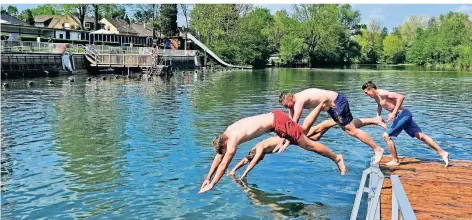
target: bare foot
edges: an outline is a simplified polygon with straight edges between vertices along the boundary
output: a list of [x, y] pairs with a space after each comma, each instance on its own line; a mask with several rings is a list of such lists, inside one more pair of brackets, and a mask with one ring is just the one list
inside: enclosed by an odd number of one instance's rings
[[385, 164], [388, 166], [396, 166], [400, 165], [399, 161], [395, 160], [391, 160], [391, 161]]
[[445, 163], [445, 167], [448, 167], [449, 163], [449, 153], [445, 151], [444, 152], [443, 154], [440, 154], [441, 158], [443, 159]]
[[379, 149], [374, 151], [375, 155], [375, 158], [373, 163], [374, 165], [379, 164], [379, 163], [382, 158], [384, 153], [384, 149], [383, 149], [379, 147], [377, 148]]
[[340, 170], [341, 175], [345, 175], [347, 171], [347, 169], [344, 163], [343, 155], [338, 155], [337, 158], [337, 162], [336, 162], [339, 172]]

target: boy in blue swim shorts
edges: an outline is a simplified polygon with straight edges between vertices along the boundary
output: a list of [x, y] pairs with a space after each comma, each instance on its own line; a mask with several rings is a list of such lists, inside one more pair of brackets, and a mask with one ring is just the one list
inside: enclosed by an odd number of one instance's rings
[[391, 137], [397, 137], [403, 129], [411, 138], [415, 137], [426, 144], [437, 152], [445, 162], [445, 166], [447, 167], [449, 162], [449, 153], [441, 149], [428, 135], [424, 134], [420, 128], [413, 119], [411, 112], [402, 105], [405, 98], [406, 97], [400, 94], [381, 89], [377, 89], [376, 85], [371, 81], [367, 81], [362, 87], [366, 95], [374, 99], [377, 103], [377, 117], [381, 119], [381, 112], [383, 108], [390, 112], [388, 118], [388, 122], [392, 122], [387, 130], [384, 134], [383, 137], [391, 152], [393, 159], [385, 165], [395, 166], [400, 164], [394, 143]]
[[[333, 120], [349, 135], [358, 139], [370, 147], [371, 147], [375, 155], [374, 164], [379, 163], [383, 155], [384, 150], [376, 144], [370, 136], [365, 132], [357, 127], [353, 121], [353, 117], [350, 110], [348, 100], [342, 95], [336, 92], [332, 91], [314, 88], [309, 88], [295, 94], [286, 92], [282, 92], [279, 97], [279, 103], [289, 109], [289, 116], [294, 122], [298, 123], [303, 110], [304, 109], [313, 109], [322, 103], [326, 101], [328, 104], [324, 106], [321, 110], [327, 111]], [[386, 128], [385, 124], [381, 120], [381, 118], [377, 118], [376, 124], [380, 125]], [[315, 119], [319, 115], [315, 115]]]

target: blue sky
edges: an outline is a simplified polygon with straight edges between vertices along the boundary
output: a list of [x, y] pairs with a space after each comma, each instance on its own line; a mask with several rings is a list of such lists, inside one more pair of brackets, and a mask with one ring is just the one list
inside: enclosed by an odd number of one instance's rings
[[[426, 5], [416, 4], [381, 4], [377, 5], [363, 4], [352, 4], [353, 8], [360, 11], [361, 15], [361, 23], [367, 23], [372, 18], [379, 19], [385, 27], [391, 30], [404, 22], [409, 15], [436, 16], [452, 11], [460, 11], [468, 14], [472, 20], [472, 4], [467, 5], [451, 4], [430, 4]], [[292, 9], [292, 5], [284, 4], [256, 4], [255, 7], [264, 7], [270, 9], [273, 14], [278, 10], [285, 9], [290, 13]], [[22, 5], [16, 5], [19, 11], [29, 8], [33, 8], [38, 5], [24, 4]], [[185, 24], [185, 18], [181, 15], [179, 15], [178, 20], [179, 26]]]

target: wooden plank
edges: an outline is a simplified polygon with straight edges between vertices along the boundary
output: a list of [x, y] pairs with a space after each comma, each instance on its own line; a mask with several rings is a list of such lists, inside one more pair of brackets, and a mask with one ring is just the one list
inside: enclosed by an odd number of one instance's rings
[[388, 167], [383, 164], [391, 160], [389, 157], [384, 157], [381, 162], [381, 167], [382, 171], [387, 177], [384, 183], [381, 196], [381, 213], [382, 219], [391, 219], [391, 202], [392, 196], [390, 175], [399, 175], [402, 184], [415, 213], [418, 219], [472, 219], [472, 161], [451, 161], [449, 167], [444, 167], [444, 163], [413, 158], [400, 158], [401, 166]]

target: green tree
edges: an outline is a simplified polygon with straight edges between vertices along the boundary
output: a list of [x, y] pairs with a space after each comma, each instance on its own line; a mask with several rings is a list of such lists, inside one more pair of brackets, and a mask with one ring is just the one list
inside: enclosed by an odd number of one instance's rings
[[92, 6], [94, 14], [94, 28], [95, 30], [99, 30], [100, 29], [99, 20], [101, 19], [101, 15], [100, 10], [101, 9], [99, 4], [92, 4]]
[[262, 8], [257, 8], [244, 17], [239, 20], [236, 33], [233, 38], [234, 43], [238, 49], [237, 52], [236, 61], [240, 64], [250, 64], [256, 68], [264, 68], [271, 53], [269, 42], [270, 29], [273, 23], [273, 18], [268, 9]]
[[177, 15], [178, 13], [177, 4], [165, 4], [161, 6], [160, 13], [160, 22], [161, 32], [164, 36], [171, 37], [169, 36], [174, 36], [177, 31]]
[[403, 40], [408, 46], [411, 45], [412, 41], [416, 39], [417, 28], [418, 29], [425, 29], [427, 25], [428, 21], [428, 18], [424, 16], [409, 16], [406, 22], [399, 26], [398, 29]]
[[271, 50], [275, 52], [278, 51], [281, 47], [281, 41], [284, 36], [289, 35], [293, 36], [296, 31], [297, 26], [298, 24], [296, 20], [290, 17], [287, 11], [283, 10], [281, 11], [277, 11], [273, 17], [274, 22], [273, 23], [272, 27], [270, 30], [269, 39]]
[[348, 4], [344, 4], [339, 6], [341, 23], [342, 28], [339, 34], [340, 39], [339, 40], [339, 46], [337, 49], [337, 53], [340, 56], [337, 56], [337, 60], [333, 60], [333, 63], [339, 64], [352, 62], [352, 60], [359, 56], [361, 48], [357, 42], [353, 40], [353, 36], [359, 34], [361, 26], [359, 25], [360, 21], [360, 13], [356, 10], [352, 10], [352, 6]]
[[404, 62], [404, 58], [405, 48], [403, 42], [398, 36], [394, 35], [388, 35], [383, 41], [383, 45], [385, 61], [388, 63], [400, 63]]
[[84, 23], [85, 17], [89, 14], [92, 9], [91, 4], [65, 4], [63, 5], [62, 6], [62, 11], [63, 9], [65, 15], [70, 15], [75, 16], [79, 19], [80, 25], [80, 29], [83, 30], [84, 30]]
[[236, 25], [239, 18], [238, 9], [237, 11], [238, 6], [233, 4], [196, 4], [190, 13], [190, 30], [194, 33], [199, 37], [201, 41], [211, 46], [212, 43], [230, 37], [234, 32], [237, 26]]
[[35, 21], [31, 10], [30, 9], [26, 9], [26, 23], [30, 25], [34, 25], [35, 23]]
[[45, 4], [43, 5], [39, 5], [38, 7], [31, 9], [33, 16], [50, 15], [61, 15], [60, 9], [57, 5], [49, 4]]
[[9, 5], [7, 8], [7, 13], [13, 16], [17, 16], [18, 14], [18, 10], [16, 6]]
[[468, 15], [461, 13], [449, 12], [448, 14], [439, 16], [439, 19], [433, 18], [428, 21], [428, 26], [424, 30], [419, 28], [416, 33], [416, 37], [412, 42], [406, 53], [406, 57], [408, 62], [421, 65], [425, 64], [430, 65], [448, 65], [463, 68], [470, 68], [470, 49], [472, 45], [472, 38], [471, 23], [468, 18]]
[[302, 4], [294, 6], [294, 16], [300, 23], [300, 27], [297, 35], [304, 40], [306, 50], [304, 55], [309, 58], [309, 63], [312, 67], [314, 64], [327, 63], [332, 62], [333, 58], [336, 59], [339, 55], [336, 53], [340, 37], [341, 26], [339, 9], [337, 5], [306, 5]]
[[[296, 36], [303, 39], [305, 45], [300, 47], [286, 47], [289, 48], [304, 48], [303, 56], [309, 58], [309, 62], [311, 66], [318, 64], [324, 65], [329, 64], [350, 62], [355, 53], [349, 50], [358, 50], [357, 43], [353, 42], [352, 36], [358, 33], [360, 28], [359, 24], [360, 16], [359, 12], [352, 10], [351, 5], [306, 5], [302, 4], [294, 6], [294, 13], [293, 17], [298, 21], [299, 26], [296, 31]], [[284, 41], [288, 43], [289, 40]]]
[[127, 16], [125, 7], [121, 5], [115, 4], [91, 4], [90, 7], [91, 10], [95, 19], [95, 23], [94, 27], [96, 31], [100, 29], [99, 21], [103, 18], [123, 19], [129, 22], [129, 18]]
[[361, 63], [369, 63], [373, 64], [377, 63], [381, 60], [382, 52], [382, 41], [383, 41], [382, 37], [380, 21], [372, 19], [367, 26], [367, 29], [363, 28], [361, 30], [361, 34], [353, 37], [353, 38], [361, 47], [361, 51], [358, 60]]
[[137, 22], [149, 25], [149, 27], [152, 27], [153, 33], [153, 38], [157, 38], [160, 30], [159, 23], [160, 7], [162, 7], [158, 4], [138, 4], [133, 7], [136, 12], [135, 12], [133, 16], [134, 18]]
[[188, 18], [190, 10], [190, 9], [192, 6], [192, 4], [180, 4], [180, 6], [182, 14], [185, 18], [186, 26], [184, 27], [188, 28], [189, 23], [188, 22]]

